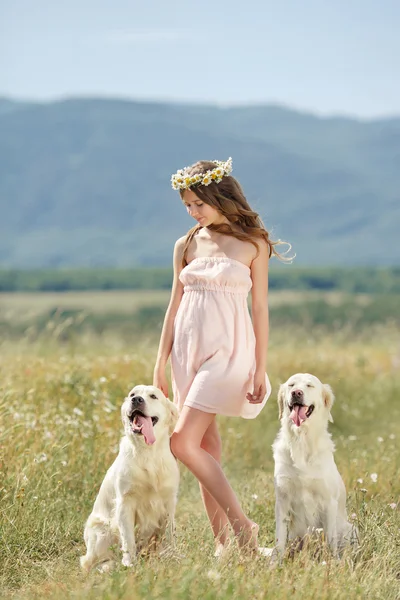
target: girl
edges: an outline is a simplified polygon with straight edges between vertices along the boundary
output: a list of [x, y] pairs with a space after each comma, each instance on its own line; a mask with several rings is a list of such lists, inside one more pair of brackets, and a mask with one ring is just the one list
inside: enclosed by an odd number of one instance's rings
[[[257, 214], [250, 207], [237, 180], [231, 176], [232, 158], [227, 161], [200, 161], [176, 173], [171, 179], [173, 188], [178, 189], [188, 212], [198, 223], [186, 235], [176, 241], [174, 252], [174, 277], [170, 302], [165, 316], [154, 374], [154, 384], [168, 396], [166, 365], [170, 353], [174, 400], [180, 410], [180, 416], [171, 440], [171, 451], [198, 479], [204, 504], [216, 542], [216, 557], [221, 555], [228, 541], [228, 523], [232, 526], [240, 547], [257, 550], [258, 526], [246, 516], [221, 467], [221, 441], [216, 422], [216, 414], [254, 418], [260, 413], [272, 390], [265, 372], [268, 336], [268, 261], [272, 254], [279, 256], [272, 241]], [[252, 289], [252, 324], [247, 304], [247, 294]]]

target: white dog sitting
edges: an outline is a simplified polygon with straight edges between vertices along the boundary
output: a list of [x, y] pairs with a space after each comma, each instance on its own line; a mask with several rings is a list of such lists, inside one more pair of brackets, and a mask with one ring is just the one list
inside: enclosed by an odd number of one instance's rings
[[317, 529], [323, 529], [325, 537], [335, 555], [348, 543], [357, 543], [357, 530], [347, 521], [345, 486], [336, 466], [333, 455], [334, 445], [327, 430], [328, 422], [333, 420], [330, 413], [335, 398], [329, 385], [321, 383], [319, 379], [313, 375], [300, 373], [292, 376], [280, 387], [278, 395], [279, 415], [281, 422], [281, 429], [273, 445], [275, 468], [274, 476], [276, 500], [275, 512], [276, 522], [276, 548], [279, 554], [283, 554], [288, 540], [302, 539]]
[[139, 550], [157, 542], [167, 533], [172, 543], [173, 523], [179, 483], [179, 472], [177, 463], [170, 450], [170, 439], [179, 414], [175, 406], [157, 387], [140, 385], [133, 388], [122, 405], [121, 412], [125, 435], [121, 440], [119, 454], [106, 474], [85, 527], [84, 538], [88, 552], [80, 560], [81, 566], [86, 572], [96, 565], [106, 565], [111, 558], [110, 546], [119, 542], [123, 553], [122, 564], [131, 567]]

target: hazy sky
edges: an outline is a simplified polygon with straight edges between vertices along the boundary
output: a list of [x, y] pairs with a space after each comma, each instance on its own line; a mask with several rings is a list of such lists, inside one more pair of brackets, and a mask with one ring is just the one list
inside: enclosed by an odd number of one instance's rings
[[82, 95], [100, 95], [146, 99], [209, 102], [223, 104], [238, 104], [275, 102], [322, 113], [343, 113], [365, 117], [400, 114], [400, 0], [234, 0], [204, 1], [176, 0], [0, 0], [0, 95], [32, 99], [46, 99]]

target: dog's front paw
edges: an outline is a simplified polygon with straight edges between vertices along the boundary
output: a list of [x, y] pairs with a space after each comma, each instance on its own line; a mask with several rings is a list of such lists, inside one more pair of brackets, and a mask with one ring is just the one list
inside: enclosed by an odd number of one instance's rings
[[80, 557], [80, 565], [82, 570], [86, 573], [88, 573], [90, 570], [92, 566], [92, 561], [87, 555]]
[[281, 565], [283, 557], [283, 552], [281, 551], [276, 547], [272, 548], [274, 549], [267, 549], [272, 551], [269, 554], [270, 561], [269, 562], [269, 568], [272, 569], [276, 568], [277, 566]]
[[111, 572], [115, 566], [115, 565], [114, 561], [108, 560], [98, 566], [97, 569], [98, 572], [103, 574], [107, 574], [111, 573]]
[[130, 553], [126, 552], [124, 554], [123, 552], [122, 565], [128, 568], [130, 568], [134, 566], [134, 560], [132, 560]]

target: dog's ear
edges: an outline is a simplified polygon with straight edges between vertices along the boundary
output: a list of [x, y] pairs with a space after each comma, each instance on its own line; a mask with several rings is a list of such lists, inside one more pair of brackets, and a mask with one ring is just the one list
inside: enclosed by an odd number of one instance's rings
[[333, 419], [331, 414], [331, 410], [335, 399], [331, 386], [328, 384], [323, 384], [323, 398], [325, 407], [327, 408], [329, 412], [329, 416], [328, 417], [329, 421], [333, 423]]
[[170, 414], [168, 422], [168, 426], [169, 436], [171, 436], [172, 435], [179, 416], [179, 413], [176, 405], [171, 401], [167, 399], [168, 407]]
[[286, 384], [281, 384], [281, 385], [278, 392], [278, 398], [277, 396], [278, 401], [279, 415], [279, 419], [282, 419], [284, 406], [284, 399], [286, 387]]

